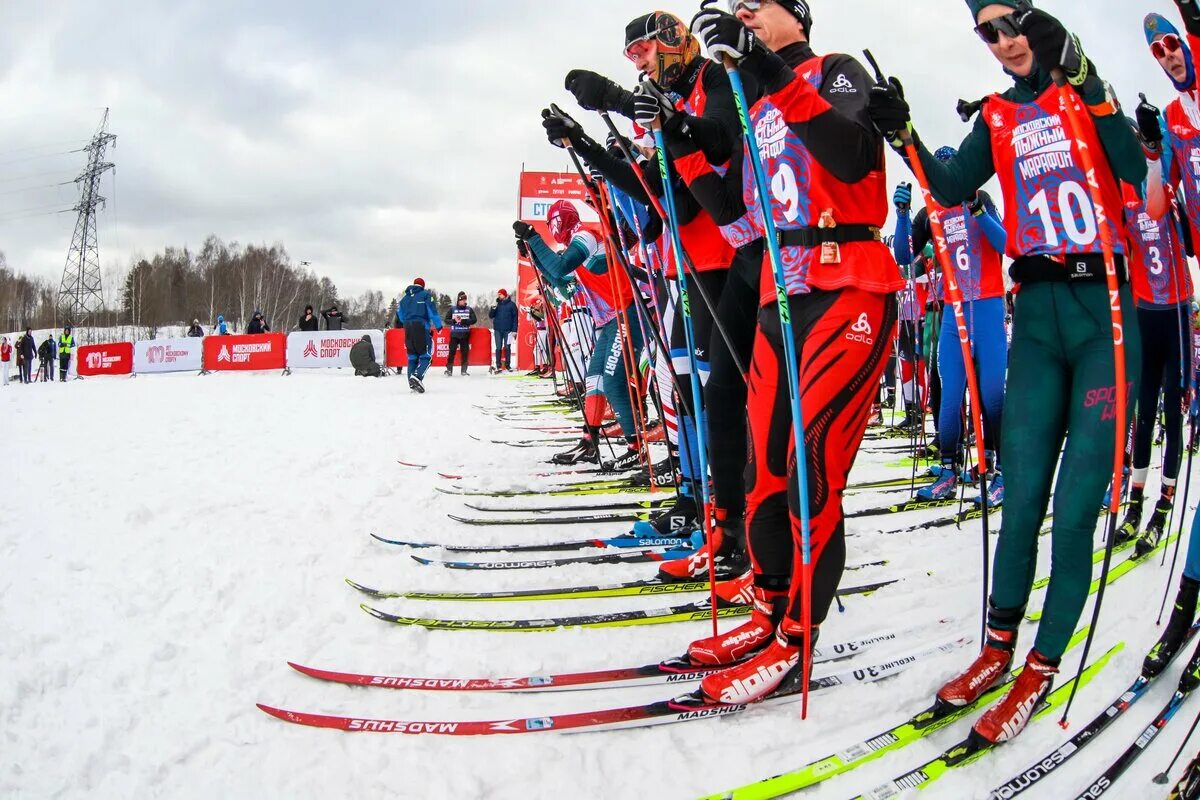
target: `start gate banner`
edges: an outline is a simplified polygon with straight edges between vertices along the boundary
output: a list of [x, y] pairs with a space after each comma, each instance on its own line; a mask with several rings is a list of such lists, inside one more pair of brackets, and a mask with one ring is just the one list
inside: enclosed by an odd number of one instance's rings
[[133, 371], [134, 346], [129, 342], [117, 342], [108, 344], [80, 346], [75, 353], [77, 374], [81, 376], [117, 375], [130, 375]]
[[365, 336], [369, 336], [373, 345], [377, 362], [384, 364], [385, 341], [383, 332], [378, 330], [340, 331], [294, 332], [287, 335], [287, 366], [291, 369], [325, 368], [350, 367], [349, 350]]
[[[469, 366], [491, 366], [493, 356], [492, 333], [488, 328], [472, 328], [470, 336]], [[385, 367], [402, 368], [407, 366], [407, 351], [405, 343], [405, 333], [403, 329], [393, 328], [386, 331], [386, 358]], [[447, 327], [439, 331], [433, 331], [433, 338], [431, 367], [445, 367], [448, 358], [450, 333]], [[455, 358], [457, 364], [460, 357], [456, 354]]]
[[179, 372], [183, 371], [200, 372], [203, 364], [203, 337], [192, 337], [191, 338], [161, 339], [141, 341], [134, 343], [133, 371], [137, 374]]
[[281, 332], [255, 335], [208, 336], [203, 339], [203, 362], [205, 370], [214, 371], [247, 370], [283, 370], [286, 366], [286, 335]]

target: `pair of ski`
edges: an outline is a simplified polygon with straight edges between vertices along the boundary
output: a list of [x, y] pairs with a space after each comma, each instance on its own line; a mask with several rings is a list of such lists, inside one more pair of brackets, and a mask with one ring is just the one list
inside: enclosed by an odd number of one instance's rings
[[[754, 704], [711, 703], [697, 690], [667, 700], [588, 712], [524, 717], [502, 720], [449, 722], [376, 719], [304, 713], [258, 703], [258, 708], [279, 719], [301, 725], [352, 732], [400, 733], [411, 735], [449, 735], [454, 736], [522, 734], [551, 731], [566, 732], [611, 730], [659, 725], [705, 718], [732, 716], [754, 708], [798, 701], [802, 696], [802, 686], [787, 682], [783, 689]], [[454, 689], [468, 691], [524, 691], [547, 690], [553, 680], [584, 682], [556, 688], [586, 688], [593, 677], [550, 676], [507, 679], [412, 679], [337, 673], [292, 665], [306, 675], [335, 682], [396, 688]], [[972, 637], [962, 636], [944, 643], [867, 667], [853, 668], [809, 680], [808, 692], [821, 693], [840, 686], [869, 684], [890, 678], [969, 644]], [[651, 675], [626, 675], [619, 678], [616, 685], [634, 685], [643, 678], [659, 684], [698, 680], [705, 674], [685, 665], [687, 672], [671, 673], [670, 661], [646, 668]], [[851, 657], [876, 644], [892, 640], [889, 635], [847, 643], [840, 654], [833, 648], [824, 649], [822, 656], [828, 660]], [[496, 680], [511, 684], [496, 687]]]

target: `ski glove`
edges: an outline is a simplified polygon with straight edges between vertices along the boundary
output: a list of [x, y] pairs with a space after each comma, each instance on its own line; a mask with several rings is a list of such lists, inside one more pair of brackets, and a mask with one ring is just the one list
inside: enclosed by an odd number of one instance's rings
[[563, 140], [570, 142], [575, 147], [587, 135], [575, 120], [555, 106], [542, 111], [543, 124], [548, 140], [553, 146], [564, 147]]
[[1162, 144], [1163, 134], [1160, 125], [1160, 110], [1149, 102], [1144, 94], [1139, 94], [1140, 102], [1136, 109], [1135, 113], [1139, 134], [1145, 143], [1155, 149]]
[[520, 256], [526, 259], [530, 259], [530, 253], [527, 245], [524, 239], [518, 238], [516, 242], [517, 249]]
[[652, 80], [644, 80], [636, 87], [633, 94], [634, 119], [641, 126], [648, 129], [652, 128], [654, 121], [658, 119], [664, 129], [673, 128], [678, 121], [679, 115], [672, 100], [664, 94]]
[[906, 212], [911, 207], [912, 199], [912, 191], [911, 184], [906, 183], [902, 183], [897, 186], [893, 196], [893, 203], [899, 212]]
[[1056, 68], [1062, 69], [1071, 85], [1081, 86], [1089, 75], [1089, 64], [1077, 37], [1069, 33], [1059, 20], [1044, 11], [1032, 9], [1020, 16], [1019, 24], [1022, 32], [1026, 37], [1038, 65], [1048, 72]]
[[694, 36], [705, 44], [713, 61], [722, 64], [725, 56], [735, 62], [739, 62], [754, 50], [757, 40], [753, 33], [740, 22], [736, 17], [715, 8], [717, 0], [704, 0], [699, 11], [691, 21], [691, 30]]
[[579, 105], [585, 109], [599, 111], [615, 111], [626, 116], [632, 115], [632, 93], [624, 89], [610, 79], [588, 70], [572, 70], [566, 75], [565, 88], [574, 95]]
[[868, 100], [868, 114], [884, 138], [896, 148], [901, 147], [900, 131], [910, 130], [911, 122], [910, 108], [904, 96], [903, 88], [898, 79], [892, 77], [885, 83], [877, 83], [871, 88]]
[[537, 235], [533, 226], [523, 221], [517, 221], [513, 223], [514, 233], [518, 241], [522, 243], [533, 238]]
[[1179, 9], [1185, 25], [1185, 30], [1194, 35], [1200, 35], [1200, 6], [1198, 6], [1197, 0], [1175, 0], [1175, 4]]

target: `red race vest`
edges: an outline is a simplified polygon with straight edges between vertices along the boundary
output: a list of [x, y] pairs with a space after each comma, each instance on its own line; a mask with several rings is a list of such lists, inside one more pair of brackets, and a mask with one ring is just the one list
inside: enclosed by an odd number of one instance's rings
[[1192, 292], [1191, 278], [1170, 213], [1157, 221], [1146, 212], [1146, 203], [1138, 197], [1133, 187], [1123, 183], [1124, 213], [1131, 245], [1129, 249], [1129, 265], [1133, 293], [1137, 302], [1158, 305], [1172, 305], [1190, 299]]
[[1194, 242], [1200, 241], [1200, 189], [1200, 126], [1194, 123], [1184, 108], [1182, 98], [1176, 98], [1166, 108], [1165, 115], [1169, 136], [1169, 142], [1172, 152], [1172, 173], [1169, 179], [1172, 183], [1179, 181], [1182, 185], [1186, 211]]
[[[770, 205], [776, 227], [781, 231], [816, 227], [824, 211], [831, 211], [836, 224], [884, 226], [888, 212], [886, 176], [882, 165], [858, 183], [848, 184], [836, 179], [817, 160], [788, 124], [789, 105], [806, 92], [822, 88], [825, 56], [819, 56], [793, 68], [798, 78], [777, 93], [759, 99], [750, 113], [766, 177], [772, 196]], [[889, 249], [880, 241], [839, 244], [841, 263], [821, 264], [821, 248], [782, 247], [782, 256], [788, 295], [806, 294], [814, 289], [835, 290], [851, 285], [871, 293], [891, 293], [905, 285]], [[743, 196], [750, 218], [760, 235], [764, 233], [760, 203], [747, 150], [743, 170]], [[769, 254], [764, 256], [760, 301], [764, 306], [776, 300]]]
[[[1033, 103], [1015, 103], [994, 95], [986, 99], [982, 112], [991, 134], [994, 164], [1005, 202], [1005, 221], [1008, 232], [1007, 255], [1012, 258], [1034, 255], [1058, 256], [1102, 253], [1097, 217], [1081, 161], [1078, 143], [1072, 138], [1065, 110], [1061, 108], [1059, 90], [1052, 85]], [[1120, 191], [1111, 172], [1105, 166], [1104, 151], [1089, 112], [1073, 91], [1069, 94], [1084, 125], [1082, 133], [1099, 171], [1097, 177], [1108, 221], [1112, 227], [1114, 252], [1124, 254], [1126, 237]]]
[[955, 269], [955, 279], [965, 302], [1000, 297], [1005, 293], [1001, 255], [990, 246], [978, 220], [961, 205], [955, 208], [947, 208], [934, 203], [944, 228], [951, 261]]

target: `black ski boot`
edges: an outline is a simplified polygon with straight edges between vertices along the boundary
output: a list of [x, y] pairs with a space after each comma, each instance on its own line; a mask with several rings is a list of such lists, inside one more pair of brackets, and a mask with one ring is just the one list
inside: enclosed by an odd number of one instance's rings
[[553, 464], [566, 466], [584, 463], [599, 463], [599, 453], [593, 440], [585, 435], [577, 445], [570, 450], [554, 455], [549, 462]]
[[904, 418], [898, 423], [892, 427], [892, 430], [909, 432], [920, 431], [923, 426], [923, 417], [917, 409], [915, 404], [909, 403], [906, 406], [906, 412]]
[[1198, 594], [1200, 594], [1200, 583], [1183, 576], [1181, 580], [1179, 591], [1169, 619], [1163, 634], [1145, 658], [1142, 671], [1143, 675], [1149, 678], [1156, 677], [1164, 670], [1179, 651], [1195, 618]]
[[1162, 538], [1165, 526], [1173, 505], [1172, 500], [1164, 498], [1159, 500], [1148, 522], [1145, 530], [1135, 543], [1135, 557], [1140, 558], [1145, 556], [1156, 548]]
[[635, 523], [632, 530], [636, 535], [646, 538], [659, 538], [679, 535], [682, 531], [694, 528], [698, 512], [695, 499], [690, 494], [680, 494], [674, 505], [663, 509], [648, 521]]
[[636, 439], [627, 438], [628, 450], [613, 461], [604, 465], [605, 471], [625, 471], [635, 469], [641, 464], [641, 452]]
[[1135, 539], [1138, 535], [1142, 519], [1143, 503], [1143, 491], [1142, 487], [1135, 487], [1131, 491], [1126, 514], [1117, 531], [1116, 538], [1117, 544], [1123, 544]]
[[1178, 688], [1180, 692], [1188, 693], [1200, 686], [1200, 645], [1198, 645], [1186, 667], [1185, 667], [1180, 679]]

